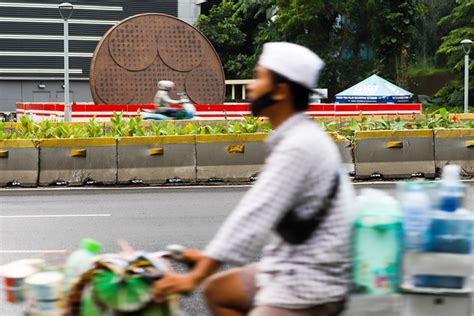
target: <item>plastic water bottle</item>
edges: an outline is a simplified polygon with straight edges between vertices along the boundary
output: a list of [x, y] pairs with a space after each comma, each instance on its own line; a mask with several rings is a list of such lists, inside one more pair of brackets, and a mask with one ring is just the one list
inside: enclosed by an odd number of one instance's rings
[[98, 242], [92, 239], [83, 239], [80, 244], [80, 248], [72, 253], [68, 258], [66, 262], [65, 270], [66, 278], [66, 285], [67, 287], [77, 279], [80, 275], [89, 270], [92, 266], [93, 260], [96, 255], [100, 252], [102, 245]]
[[402, 196], [401, 202], [401, 206], [404, 213], [403, 230], [404, 228], [404, 247], [406, 252], [422, 252], [427, 250], [429, 246], [431, 217], [430, 199], [428, 195], [425, 191], [422, 186], [413, 183]]
[[440, 194], [440, 201], [439, 206], [440, 210], [447, 212], [453, 212], [462, 207], [462, 202], [464, 194], [464, 187], [460, 180], [460, 174], [461, 168], [457, 165], [447, 165], [443, 168], [442, 177], [442, 182], [439, 194]]

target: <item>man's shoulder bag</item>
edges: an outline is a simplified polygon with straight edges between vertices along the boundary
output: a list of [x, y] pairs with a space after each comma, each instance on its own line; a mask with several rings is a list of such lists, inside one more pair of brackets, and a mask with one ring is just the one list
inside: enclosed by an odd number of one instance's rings
[[310, 238], [313, 232], [318, 229], [318, 228], [327, 216], [330, 209], [332, 207], [333, 201], [337, 194], [340, 183], [340, 174], [337, 172], [328, 195], [324, 199], [320, 207], [315, 211], [313, 215], [309, 217], [301, 218], [294, 209], [288, 211], [276, 226], [276, 232], [282, 239], [291, 244], [298, 245], [303, 243]]

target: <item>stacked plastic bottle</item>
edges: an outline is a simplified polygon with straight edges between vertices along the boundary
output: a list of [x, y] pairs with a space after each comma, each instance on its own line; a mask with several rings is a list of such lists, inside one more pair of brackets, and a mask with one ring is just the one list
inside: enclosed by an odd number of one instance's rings
[[408, 187], [406, 191], [402, 193], [400, 204], [404, 215], [403, 225], [404, 233], [404, 250], [407, 252], [423, 252], [428, 250], [430, 240], [431, 210], [429, 197], [424, 188], [418, 184], [413, 184]]
[[[469, 254], [472, 250], [472, 215], [467, 211], [463, 209], [464, 187], [460, 180], [460, 166], [456, 165], [447, 165], [443, 169], [440, 191], [439, 192], [439, 209], [434, 211], [432, 217], [432, 222], [430, 230], [431, 239], [429, 251], [434, 252], [462, 254]], [[458, 289], [462, 288], [464, 284], [464, 278], [455, 276], [423, 276], [423, 281], [417, 286]]]
[[441, 186], [439, 194], [439, 210], [447, 212], [454, 212], [462, 207], [463, 203], [464, 193], [464, 186], [460, 180], [460, 174], [461, 170], [460, 166], [456, 165], [448, 165], [443, 168]]
[[66, 262], [65, 270], [66, 278], [66, 288], [69, 288], [74, 281], [82, 274], [87, 271], [91, 268], [93, 263], [93, 259], [98, 255], [102, 247], [100, 243], [92, 239], [83, 239], [80, 244], [80, 248], [72, 253], [68, 258]]
[[[472, 238], [473, 226], [472, 213], [462, 209], [464, 196], [464, 186], [460, 180], [460, 167], [456, 165], [447, 165], [443, 170], [441, 182], [436, 197], [427, 190], [427, 183], [421, 182], [405, 183], [399, 187], [399, 197], [404, 215], [404, 251], [409, 252], [439, 252], [444, 253], [467, 254], [472, 251]], [[463, 287], [464, 281], [463, 277], [453, 276], [416, 275], [413, 281], [415, 286], [425, 287], [459, 289]]]

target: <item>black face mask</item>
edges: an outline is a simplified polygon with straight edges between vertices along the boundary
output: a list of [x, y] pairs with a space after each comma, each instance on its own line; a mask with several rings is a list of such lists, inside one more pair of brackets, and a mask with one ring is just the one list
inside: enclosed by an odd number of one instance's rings
[[275, 102], [272, 98], [273, 91], [271, 91], [253, 101], [251, 101], [251, 107], [252, 115], [255, 117], [261, 116], [260, 115], [264, 109], [269, 107], [276, 103]]

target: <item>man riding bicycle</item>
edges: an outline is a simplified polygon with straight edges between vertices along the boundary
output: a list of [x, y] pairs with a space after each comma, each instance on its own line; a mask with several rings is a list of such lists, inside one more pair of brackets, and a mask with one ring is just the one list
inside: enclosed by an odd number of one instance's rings
[[[324, 62], [308, 48], [288, 43], [266, 43], [254, 71], [254, 80], [248, 87], [248, 95], [252, 103], [253, 116], [267, 116], [275, 129], [265, 141], [268, 151], [265, 167], [253, 187], [249, 190], [204, 251], [186, 250], [183, 257], [195, 262], [193, 269], [187, 274], [172, 274], [154, 283], [154, 293], [157, 298], [171, 294], [191, 291], [205, 280], [204, 292], [209, 308], [214, 315], [224, 316], [247, 315], [255, 316], [304, 315], [330, 316], [339, 314], [343, 309], [350, 282], [350, 258], [349, 254], [350, 236], [350, 206], [353, 200], [353, 189], [347, 176], [340, 170], [341, 160], [337, 148], [329, 137], [304, 115], [311, 90], [315, 86]], [[228, 262], [248, 265], [212, 275], [222, 264]], [[262, 258], [256, 263], [250, 263], [258, 254]]]

